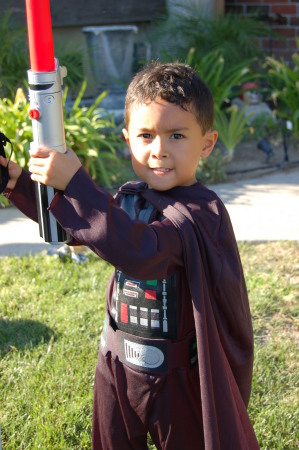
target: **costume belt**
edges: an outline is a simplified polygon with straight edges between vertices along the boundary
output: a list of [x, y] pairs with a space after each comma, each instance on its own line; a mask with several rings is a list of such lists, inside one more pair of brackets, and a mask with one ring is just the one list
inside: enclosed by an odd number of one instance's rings
[[191, 367], [196, 364], [197, 360], [196, 339], [195, 331], [190, 332], [184, 340], [176, 342], [164, 339], [149, 339], [127, 333], [117, 329], [115, 330], [111, 324], [111, 317], [107, 314], [105, 320], [103, 331], [101, 337], [100, 348], [102, 353], [106, 355], [110, 352], [114, 359], [118, 358], [122, 363], [134, 369], [146, 372], [161, 373], [165, 373], [169, 372], [173, 369], [181, 367]]

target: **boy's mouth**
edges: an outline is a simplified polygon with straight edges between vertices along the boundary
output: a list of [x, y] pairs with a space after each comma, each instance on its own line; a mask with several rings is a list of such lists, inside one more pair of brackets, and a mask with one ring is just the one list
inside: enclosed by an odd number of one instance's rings
[[157, 167], [155, 168], [151, 168], [152, 171], [156, 174], [162, 174], [167, 173], [171, 171], [171, 169], [167, 168]]

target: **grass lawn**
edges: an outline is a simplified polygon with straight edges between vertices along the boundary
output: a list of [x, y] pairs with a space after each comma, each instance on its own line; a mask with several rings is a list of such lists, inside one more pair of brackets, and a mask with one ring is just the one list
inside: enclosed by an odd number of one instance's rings
[[[81, 265], [44, 255], [20, 258], [0, 258], [0, 413], [3, 450], [40, 449], [90, 449], [93, 381], [102, 322], [105, 308], [105, 286], [113, 268], [90, 253], [88, 262]], [[297, 449], [299, 445], [298, 418], [298, 320], [299, 242], [278, 242], [259, 244], [239, 244], [250, 298], [255, 337], [255, 359], [253, 388], [249, 411], [261, 448], [275, 450]]]

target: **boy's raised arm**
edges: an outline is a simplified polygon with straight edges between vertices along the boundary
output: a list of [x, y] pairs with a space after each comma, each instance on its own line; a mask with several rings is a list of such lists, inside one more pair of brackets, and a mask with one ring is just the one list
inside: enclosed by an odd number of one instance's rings
[[69, 183], [65, 191], [56, 194], [50, 206], [50, 210], [62, 227], [77, 241], [89, 247], [98, 255], [126, 273], [139, 278], [163, 278], [169, 275], [176, 268], [183, 265], [182, 246], [180, 237], [176, 229], [169, 220], [149, 224], [131, 219], [128, 214], [119, 207], [110, 193], [96, 185], [84, 169], [80, 168]]

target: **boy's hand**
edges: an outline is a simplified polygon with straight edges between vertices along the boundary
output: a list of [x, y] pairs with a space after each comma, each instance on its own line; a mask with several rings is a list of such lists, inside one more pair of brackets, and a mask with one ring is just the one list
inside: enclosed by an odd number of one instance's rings
[[67, 153], [61, 153], [48, 148], [38, 148], [35, 150], [30, 150], [31, 157], [29, 163], [29, 170], [31, 173], [32, 180], [51, 186], [59, 190], [64, 190], [74, 175], [81, 166], [81, 162], [75, 153], [71, 149], [67, 149]]
[[[6, 187], [6, 188], [11, 189], [13, 190], [15, 186], [18, 179], [22, 172], [22, 168], [16, 163], [10, 160], [8, 165], [9, 177], [8, 183]], [[0, 165], [4, 166], [5, 167], [7, 166], [8, 160], [2, 156], [0, 156]]]

